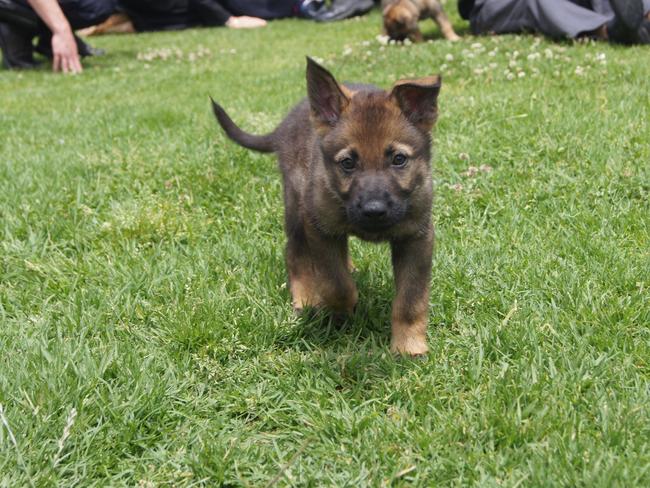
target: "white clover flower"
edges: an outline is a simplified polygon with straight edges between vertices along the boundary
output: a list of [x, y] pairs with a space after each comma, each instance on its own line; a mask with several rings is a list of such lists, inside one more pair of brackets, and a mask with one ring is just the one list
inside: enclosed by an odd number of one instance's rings
[[454, 60], [454, 56], [450, 53], [449, 53], [445, 56], [445, 60], [449, 62], [453, 61]]
[[376, 39], [381, 45], [387, 45], [390, 39], [390, 37], [386, 35], [378, 35], [377, 34]]
[[507, 74], [506, 79], [509, 80], [513, 80], [515, 77], [514, 73], [511, 73], [511, 72]]
[[526, 75], [527, 74], [523, 71], [519, 71], [517, 74], [518, 77], [521, 78], [525, 77]]

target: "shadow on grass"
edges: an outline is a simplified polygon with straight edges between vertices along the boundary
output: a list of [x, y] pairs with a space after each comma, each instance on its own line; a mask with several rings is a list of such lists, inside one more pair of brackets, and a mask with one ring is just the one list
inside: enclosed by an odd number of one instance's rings
[[380, 293], [370, 296], [365, 296], [372, 290], [364, 273], [359, 273], [356, 277], [360, 296], [354, 313], [349, 316], [338, 315], [325, 308], [311, 308], [304, 311], [298, 316], [296, 325], [285, 332], [277, 338], [276, 344], [284, 348], [306, 347], [311, 350], [315, 348], [337, 350], [370, 348], [375, 347], [388, 347], [390, 340], [390, 328], [391, 298], [388, 290], [384, 290]]

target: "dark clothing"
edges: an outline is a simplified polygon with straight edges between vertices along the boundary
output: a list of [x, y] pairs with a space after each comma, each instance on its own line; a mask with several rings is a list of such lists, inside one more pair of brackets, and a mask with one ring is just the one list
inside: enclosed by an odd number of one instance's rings
[[224, 25], [231, 15], [241, 16], [243, 15], [262, 18], [267, 20], [293, 16], [296, 11], [297, 0], [251, 0], [244, 2], [233, 0], [119, 0], [119, 8], [128, 15], [137, 31], [175, 30], [199, 26], [217, 26]]
[[268, 20], [290, 17], [295, 15], [300, 2], [296, 0], [249, 0], [245, 1], [229, 0], [222, 0], [222, 5], [233, 14], [239, 16], [243, 15], [262, 18]]
[[[127, 14], [133, 24], [136, 31], [140, 32], [166, 30], [178, 30], [199, 25], [197, 20], [190, 13], [190, 0], [119, 0], [118, 7]], [[229, 16], [226, 12], [226, 21]], [[218, 5], [216, 1], [214, 3]]]
[[[109, 17], [115, 11], [117, 0], [59, 0], [58, 2], [64, 14], [71, 26], [73, 30], [80, 29], [101, 23]], [[18, 4], [25, 6], [31, 10], [31, 8], [26, 0], [13, 0]], [[40, 20], [41, 30], [47, 30], [44, 24]]]
[[[603, 25], [611, 23], [614, 19], [614, 13], [608, 0], [476, 0], [469, 16], [471, 29], [474, 34], [496, 33], [497, 34], [527, 32], [538, 32], [553, 38], [574, 38], [581, 34], [591, 32]], [[644, 13], [650, 11], [650, 0], [644, 0]]]

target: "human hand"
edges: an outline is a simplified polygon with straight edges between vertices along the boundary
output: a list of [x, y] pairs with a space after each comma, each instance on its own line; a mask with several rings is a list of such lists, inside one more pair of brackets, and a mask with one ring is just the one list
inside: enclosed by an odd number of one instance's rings
[[52, 36], [53, 71], [62, 71], [65, 73], [80, 73], [83, 71], [78, 52], [77, 45], [71, 30], [67, 29], [59, 32], [54, 32]]
[[230, 28], [241, 29], [252, 28], [256, 28], [263, 27], [267, 25], [267, 21], [263, 19], [255, 17], [243, 16], [232, 16], [226, 21], [225, 25]]

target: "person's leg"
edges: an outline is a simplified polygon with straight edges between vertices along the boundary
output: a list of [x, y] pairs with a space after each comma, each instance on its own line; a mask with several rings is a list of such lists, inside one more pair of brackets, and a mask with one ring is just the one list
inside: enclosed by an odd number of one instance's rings
[[74, 31], [75, 30], [99, 24], [105, 20], [116, 11], [117, 0], [59, 0], [59, 4]]
[[496, 33], [497, 34], [516, 33], [531, 29], [527, 16], [526, 0], [476, 0], [469, 16], [471, 30], [475, 35]]
[[245, 2], [234, 0], [225, 0], [220, 2], [224, 8], [228, 10], [231, 14], [238, 16], [248, 16], [260, 18], [268, 20], [282, 18], [291, 17], [297, 14], [299, 5], [298, 0], [278, 0], [274, 1], [262, 0], [249, 0]]
[[608, 21], [605, 25], [605, 38], [614, 42], [625, 44], [635, 44], [637, 43], [646, 44], [650, 43], [650, 0], [592, 0], [592, 9], [608, 17]]
[[2, 66], [7, 69], [27, 69], [36, 67], [37, 63], [33, 60], [33, 52], [32, 41], [38, 32], [39, 26], [39, 19], [35, 12], [25, 4], [12, 0], [0, 0], [0, 49], [2, 53]]
[[189, 2], [186, 0], [119, 0], [118, 5], [121, 10], [126, 13], [131, 20], [137, 32], [157, 31], [166, 30], [178, 30], [192, 27], [197, 25], [189, 11]]
[[535, 30], [553, 38], [575, 38], [582, 34], [594, 32], [609, 21], [611, 17], [590, 9], [568, 0], [527, 0], [528, 6], [528, 13]]

